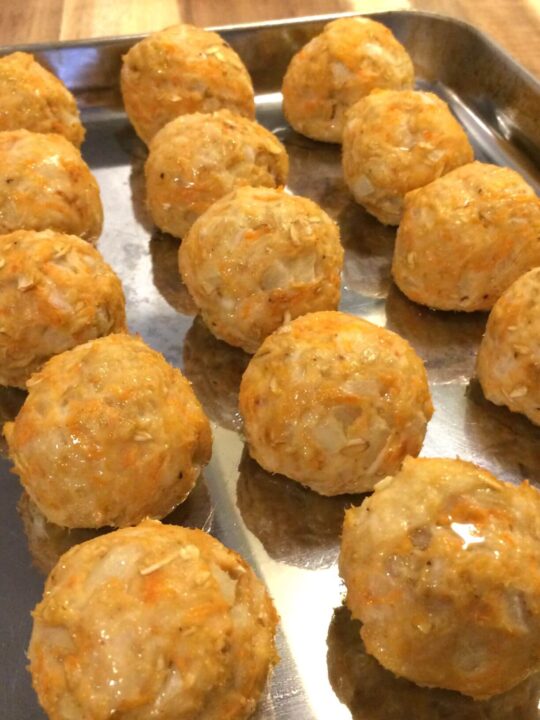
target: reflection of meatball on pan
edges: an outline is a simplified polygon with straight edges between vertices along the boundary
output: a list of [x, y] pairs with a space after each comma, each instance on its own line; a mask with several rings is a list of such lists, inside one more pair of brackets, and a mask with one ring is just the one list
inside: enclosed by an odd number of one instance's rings
[[208, 330], [200, 318], [196, 318], [187, 333], [184, 341], [183, 362], [184, 373], [193, 386], [197, 396], [208, 416], [219, 425], [231, 429], [238, 429], [241, 424], [238, 408], [238, 396], [242, 375], [249, 361], [249, 356], [242, 351], [216, 339]]
[[0, 131], [23, 129], [41, 133], [59, 133], [76, 146], [80, 146], [84, 138], [85, 132], [80, 120], [75, 99], [61, 81], [35, 61], [31, 54], [16, 52], [0, 58]]
[[385, 224], [396, 225], [400, 222], [405, 194], [414, 189], [422, 187], [453, 169], [473, 160], [473, 152], [465, 133], [444, 102], [432, 93], [415, 91], [397, 91], [385, 90], [374, 92], [357, 103], [349, 110], [343, 136], [343, 165], [345, 181], [358, 203]]
[[196, 219], [216, 201], [237, 187], [248, 185], [254, 186], [277, 187], [285, 184], [288, 172], [288, 160], [285, 148], [271, 132], [255, 122], [233, 114], [226, 109], [210, 114], [196, 113], [182, 116], [170, 122], [153, 139], [145, 168], [148, 208], [156, 225], [162, 230], [178, 237], [183, 237]]
[[292, 58], [283, 81], [283, 108], [286, 117], [295, 130], [314, 139], [331, 142], [341, 142], [346, 111], [356, 102], [376, 88], [388, 88], [398, 90], [412, 88], [414, 77], [413, 65], [405, 49], [385, 26], [367, 18], [355, 17], [339, 19], [327, 24], [322, 33], [314, 38]]
[[265, 587], [242, 558], [204, 532], [147, 520], [136, 527], [119, 530], [78, 545], [61, 558], [48, 579], [43, 600], [36, 606], [29, 655], [33, 684], [41, 704], [52, 720], [121, 717], [126, 720], [225, 720], [244, 720], [252, 714], [266, 682], [268, 671], [277, 658], [274, 643], [277, 616]]
[[339, 569], [347, 587], [347, 604], [354, 616], [364, 622], [361, 633], [367, 650], [391, 671], [420, 685], [448, 688], [476, 698], [487, 698], [510, 689], [540, 668], [540, 493], [525, 482], [517, 487], [500, 481], [483, 469], [459, 460], [407, 458], [400, 473], [377, 484], [374, 495], [345, 514]]
[[96, 249], [80, 238], [51, 231], [40, 232], [21, 230], [0, 237], [0, 384], [24, 387], [29, 377], [50, 357], [92, 339], [125, 329], [125, 304], [121, 282]]
[[212, 112], [224, 108], [252, 119], [255, 114], [253, 87], [248, 72], [235, 51], [216, 33], [182, 23], [154, 33], [133, 46], [124, 57], [121, 75], [121, 87], [126, 112], [140, 138], [148, 144], [156, 133], [170, 121], [181, 115], [197, 112]]
[[187, 380], [158, 353], [137, 338], [122, 334], [115, 334], [84, 344], [51, 359], [28, 381], [29, 395], [15, 421], [5, 425], [4, 430], [15, 469], [30, 497], [52, 523], [69, 527], [94, 527], [132, 524], [147, 516], [163, 517], [185, 499], [210, 456], [211, 438], [209, 424]]
[[398, 231], [392, 271], [397, 285], [411, 300], [437, 309], [469, 311], [489, 309], [514, 280], [540, 263], [540, 202], [533, 190], [517, 173], [507, 168], [476, 162], [457, 169], [430, 184], [407, 195], [403, 217]]
[[535, 424], [540, 425], [540, 268], [536, 268], [522, 276], [511, 285], [493, 307], [488, 320], [485, 334], [480, 346], [477, 363], [478, 376], [486, 397], [497, 405], [505, 405], [513, 411], [523, 413]]
[[179, 279], [178, 270], [178, 257], [179, 243], [178, 239], [160, 231], [155, 231], [152, 235], [149, 248], [152, 264], [152, 273], [154, 285], [164, 299], [168, 302], [171, 307], [185, 315], [197, 316], [197, 308], [184, 283]]
[[324, 495], [370, 491], [378, 479], [398, 469], [405, 455], [417, 455], [421, 448], [432, 407], [425, 370], [420, 359], [404, 339], [359, 318], [339, 312], [320, 312], [303, 316], [280, 328], [264, 342], [249, 364], [243, 377], [240, 392], [240, 409], [250, 453], [266, 470], [283, 474]]
[[13, 387], [0, 386], [0, 455], [8, 458], [8, 452], [6, 440], [1, 431], [5, 423], [14, 420], [27, 396], [27, 393], [20, 389]]
[[0, 235], [19, 229], [43, 230], [50, 229], [75, 235], [94, 243], [102, 232], [103, 214], [99, 190], [96, 180], [76, 148], [61, 135], [33, 133], [26, 130], [0, 132]]
[[337, 309], [340, 293], [340, 275], [343, 257], [338, 228], [334, 221], [311, 200], [286, 194], [281, 190], [262, 188], [243, 187], [217, 201], [197, 220], [180, 246], [179, 261], [182, 277], [208, 328], [219, 338], [248, 352], [254, 353], [265, 338], [285, 321], [312, 311]]
[[270, 557], [287, 564], [314, 569], [327, 567], [335, 564], [345, 509], [359, 500], [357, 496], [324, 497], [284, 477], [267, 473], [244, 451], [240, 465], [237, 486], [237, 506], [248, 529], [259, 539]]
[[104, 531], [85, 529], [72, 529], [59, 526], [49, 522], [33, 502], [27, 493], [23, 492], [17, 505], [17, 509], [23, 523], [24, 530], [28, 544], [28, 549], [34, 564], [42, 574], [48, 575], [63, 554], [72, 547], [93, 538], [99, 533]]
[[432, 383], [446, 383], [459, 379], [464, 383], [473, 375], [477, 351], [487, 320], [485, 313], [470, 313], [466, 315], [460, 313], [435, 311], [411, 301], [392, 283], [385, 305], [386, 315], [386, 326], [391, 330], [398, 333], [409, 342], [425, 363], [429, 378]]
[[352, 619], [347, 607], [341, 607], [334, 612], [328, 635], [328, 672], [330, 681], [337, 696], [350, 710], [354, 720], [537, 720], [540, 695], [540, 681], [538, 676], [531, 677], [505, 693], [483, 701], [476, 701], [457, 692], [442, 689], [422, 688], [403, 678], [399, 678], [381, 666], [366, 650], [360, 636], [360, 623]]

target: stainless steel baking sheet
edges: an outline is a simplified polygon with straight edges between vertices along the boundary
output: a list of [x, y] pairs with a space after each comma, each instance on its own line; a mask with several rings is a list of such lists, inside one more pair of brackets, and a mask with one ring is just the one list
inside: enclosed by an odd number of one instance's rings
[[[342, 606], [343, 591], [336, 566], [343, 509], [362, 497], [322, 498], [283, 478], [266, 474], [246, 453], [236, 406], [238, 386], [248, 356], [213, 339], [200, 321], [177, 273], [177, 240], [156, 232], [144, 208], [143, 165], [146, 152], [123, 115], [118, 89], [119, 58], [137, 38], [29, 47], [73, 89], [79, 99], [88, 135], [82, 151], [100, 183], [105, 212], [105, 225], [99, 248], [121, 277], [127, 294], [129, 326], [186, 373], [214, 423], [214, 455], [192, 497], [167, 520], [205, 528], [248, 559], [267, 584], [281, 616], [279, 647], [281, 657], [256, 716], [257, 720], [357, 720], [538, 719], [540, 687], [535, 677], [507, 696], [477, 704], [454, 693], [420, 689], [387, 673], [362, 651], [357, 627]], [[258, 119], [285, 141], [291, 160], [290, 190], [318, 201], [340, 224], [346, 255], [341, 308], [398, 332], [412, 343], [426, 363], [436, 410], [421, 454], [428, 456], [457, 456], [478, 462], [505, 479], [540, 481], [540, 430], [524, 419], [486, 402], [474, 377], [474, 357], [488, 316], [433, 312], [410, 303], [392, 283], [389, 272], [395, 232], [379, 224], [353, 202], [342, 180], [338, 148], [309, 141], [288, 129], [281, 112], [279, 91], [282, 74], [292, 54], [322, 27], [328, 18], [315, 18], [219, 30], [245, 59], [256, 87]], [[515, 167], [538, 189], [540, 185], [540, 85], [479, 32], [457, 21], [420, 13], [399, 12], [373, 16], [388, 25], [409, 50], [415, 62], [419, 86], [430, 88], [447, 100], [470, 134], [478, 158]], [[1, 523], [0, 562], [0, 716], [5, 720], [43, 720], [24, 665], [31, 624], [30, 611], [41, 596], [45, 571], [65, 548], [90, 536], [90, 531], [67, 532], [46, 525], [23, 500], [16, 511], [22, 491], [5, 458], [0, 464]], [[24, 396], [20, 391], [3, 390], [0, 394], [0, 420], [13, 417]]]

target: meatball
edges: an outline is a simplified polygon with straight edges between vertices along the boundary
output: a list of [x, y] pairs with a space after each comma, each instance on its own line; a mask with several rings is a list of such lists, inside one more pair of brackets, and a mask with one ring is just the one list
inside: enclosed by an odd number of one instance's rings
[[202, 467], [208, 462], [211, 450], [211, 434], [209, 424], [187, 380], [160, 355], [139, 339], [123, 334], [116, 334], [88, 342], [51, 359], [28, 382], [29, 394], [14, 422], [4, 425], [10, 456], [23, 485], [33, 501], [49, 521], [65, 527], [83, 527], [120, 526], [134, 524], [146, 516], [163, 517], [184, 500], [194, 485]]
[[540, 263], [540, 201], [530, 186], [513, 170], [476, 162], [459, 168], [406, 196], [403, 217], [397, 236], [392, 271], [397, 285], [411, 300], [437, 309], [467, 311], [488, 310], [515, 279]]
[[35, 133], [23, 130], [0, 132], [0, 235], [20, 229], [39, 230], [50, 229], [75, 235], [94, 243], [102, 232], [103, 214], [98, 184], [77, 149], [61, 135]]
[[346, 112], [355, 103], [376, 88], [403, 90], [412, 88], [414, 80], [414, 70], [412, 62], [404, 47], [397, 41], [389, 29], [377, 22], [364, 17], [350, 17], [335, 20], [327, 24], [322, 33], [314, 38], [292, 58], [283, 81], [283, 108], [285, 116], [295, 130], [316, 140], [341, 143]]
[[186, 24], [180, 24], [152, 34], [133, 46], [123, 58], [120, 80], [125, 109], [130, 120], [140, 138], [148, 144], [156, 133], [169, 122], [180, 115], [197, 112], [211, 112], [224, 108], [253, 119], [255, 115], [254, 94], [250, 76], [238, 55], [218, 34]]
[[78, 545], [62, 556], [47, 580], [43, 599], [33, 612], [33, 629], [28, 653], [33, 684], [41, 704], [51, 720], [71, 720], [75, 718], [142, 720], [155, 717], [164, 720], [243, 720], [252, 714], [266, 682], [269, 669], [277, 660], [274, 639], [278, 619], [268, 592], [249, 566], [241, 557], [204, 532], [147, 520], [136, 527], [119, 530]]
[[346, 513], [339, 564], [347, 589], [347, 604], [353, 615], [364, 623], [361, 632], [367, 651], [392, 672], [422, 685], [451, 689], [476, 698], [485, 698], [504, 692], [540, 669], [540, 493], [526, 482], [517, 487], [500, 481], [483, 469], [460, 460], [407, 458], [397, 476], [380, 481], [371, 497]]
[[194, 224], [180, 246], [179, 261], [181, 275], [207, 326], [215, 336], [250, 353], [255, 352], [263, 340], [286, 320], [312, 311], [337, 309], [340, 295], [340, 276], [343, 254], [337, 225], [320, 207], [310, 200], [286, 194], [281, 190], [264, 188], [242, 187], [213, 204]]
[[422, 187], [453, 169], [473, 160], [473, 151], [464, 131], [443, 101], [429, 92], [381, 90], [372, 93], [358, 102], [349, 110], [343, 136], [343, 167], [345, 180], [356, 201], [384, 224], [396, 225], [400, 222], [405, 194], [414, 189]]
[[76, 146], [80, 146], [84, 139], [85, 131], [80, 121], [79, 114], [74, 97], [60, 80], [38, 63], [30, 53], [16, 52], [0, 58], [0, 131], [15, 130], [23, 128], [34, 132], [45, 133], [59, 133]]
[[120, 280], [94, 247], [77, 237], [48, 230], [42, 232], [20, 230], [0, 237], [0, 385], [24, 387], [31, 374], [38, 370], [50, 357], [92, 339], [125, 330], [125, 302]]
[[409, 344], [396, 334], [356, 317], [337, 312], [319, 312], [306, 315], [283, 326], [265, 340], [245, 371], [240, 388], [239, 406], [251, 456], [266, 470], [283, 474], [323, 495], [332, 495], [370, 491], [377, 480], [398, 470], [405, 455], [418, 455], [433, 410], [424, 366]]
[[524, 413], [535, 425], [540, 425], [540, 268], [536, 268], [527, 273], [514, 282], [496, 303], [489, 317], [485, 334], [480, 345], [477, 362], [477, 373], [485, 396], [497, 405], [505, 405], [513, 411]]
[[209, 114], [196, 113], [179, 117], [168, 124], [153, 139], [145, 169], [147, 188], [147, 204], [153, 220], [160, 229], [178, 237], [183, 237], [196, 219], [216, 201], [237, 187], [248, 185], [254, 186], [277, 187], [286, 184], [288, 169], [288, 158], [285, 148], [272, 133], [255, 122], [233, 114], [226, 109]]

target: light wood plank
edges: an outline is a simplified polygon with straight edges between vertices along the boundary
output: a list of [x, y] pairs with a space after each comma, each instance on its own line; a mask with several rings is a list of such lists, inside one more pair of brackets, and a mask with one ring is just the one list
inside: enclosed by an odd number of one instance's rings
[[155, 2], [148, 0], [64, 0], [64, 6], [60, 34], [61, 40], [137, 34], [154, 31], [179, 22], [180, 18], [180, 13], [177, 0], [159, 0]]
[[0, 45], [20, 44], [58, 40], [60, 36], [60, 28], [62, 20], [63, 6], [63, 0], [49, 0], [45, 2], [41, 0], [0, 0]]
[[182, 20], [200, 25], [219, 25], [349, 11], [368, 12], [408, 8], [441, 13], [462, 19], [474, 25], [489, 35], [535, 75], [540, 78], [540, 0], [203, 0], [0, 0], [0, 44], [10, 44], [130, 34], [149, 32]]

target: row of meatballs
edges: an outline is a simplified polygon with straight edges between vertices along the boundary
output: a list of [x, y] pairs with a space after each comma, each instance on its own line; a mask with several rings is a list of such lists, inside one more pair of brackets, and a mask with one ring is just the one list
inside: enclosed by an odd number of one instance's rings
[[[419, 451], [432, 408], [423, 364], [402, 338], [355, 318], [334, 312], [310, 312], [337, 306], [342, 255], [336, 226], [314, 203], [265, 188], [286, 182], [286, 152], [268, 132], [221, 109], [206, 117], [192, 111], [217, 109], [200, 73], [188, 77], [193, 96], [189, 114], [169, 123], [152, 139], [147, 169], [149, 206], [158, 226], [185, 237], [180, 253], [181, 272], [211, 330], [240, 347], [230, 326], [247, 323], [250, 352], [257, 351], [242, 380], [240, 403], [251, 453], [263, 466], [286, 474], [324, 494], [366, 490], [387, 473], [371, 499], [346, 514], [340, 564], [353, 614], [364, 622], [362, 633], [368, 651], [394, 672], [421, 684], [448, 687], [481, 698], [506, 690], [537, 669], [537, 492], [525, 485], [514, 489], [475, 467], [456, 461], [407, 459]], [[44, 232], [19, 231], [6, 237], [4, 268], [12, 304], [32, 313], [44, 302], [50, 318], [80, 316], [78, 326], [69, 330], [43, 315], [33, 342], [46, 335], [45, 350], [16, 355], [22, 341], [12, 344], [14, 367], [27, 373], [29, 394], [15, 422], [5, 428], [14, 465], [31, 497], [51, 521], [74, 527], [131, 524], [146, 516], [163, 517], [188, 494], [210, 453], [211, 428], [184, 377], [139, 340], [121, 333], [84, 343], [92, 337], [124, 329], [123, 302], [118, 280], [91, 246], [54, 230], [76, 230], [47, 224]], [[146, 522], [76, 547], [61, 559], [49, 579], [43, 602], [38, 606], [29, 654], [35, 689], [50, 718], [109, 717], [112, 711], [128, 717], [245, 718], [252, 713], [275, 655], [276, 614], [263, 587], [240, 558], [203, 533]], [[373, 212], [400, 212], [402, 190], [381, 193], [359, 159], [348, 182], [356, 196]], [[375, 128], [392, 108], [393, 126], [413, 119], [417, 103], [440, 107], [434, 97], [416, 94], [404, 112], [405, 96], [378, 92], [370, 96]], [[513, 306], [502, 318], [513, 317], [511, 348], [525, 336], [519, 356], [534, 356], [530, 330], [523, 329], [523, 314]], [[81, 274], [84, 286], [102, 278], [109, 294], [99, 308], [65, 279]], [[167, 188], [171, 147], [181, 157], [186, 173], [177, 198]], [[195, 50], [201, 62], [227, 62], [228, 50], [221, 39]], [[226, 182], [211, 149], [196, 144], [199, 135], [217, 145], [226, 137]], [[421, 129], [436, 177], [450, 169], [431, 144], [430, 129]], [[534, 327], [535, 272], [521, 280]], [[532, 389], [517, 372], [509, 396], [531, 399]], [[145, 78], [145, 58], [154, 58], [150, 45], [128, 67]], [[233, 92], [235, 72], [246, 79], [236, 58], [229, 73], [215, 73]], [[266, 304], [254, 295], [247, 274], [260, 267], [264, 270], [257, 280]], [[8, 200], [32, 183], [15, 172]], [[329, 118], [337, 127], [346, 111], [333, 99]], [[367, 20], [355, 24], [371, 32], [368, 55], [381, 58]], [[351, 132], [363, 141], [365, 123], [350, 116]], [[52, 179], [61, 164], [57, 158], [42, 163]], [[166, 71], [175, 52], [173, 29], [170, 54], [160, 49]], [[202, 303], [211, 296], [220, 299], [217, 316]], [[331, 76], [347, 80], [347, 69], [334, 63]], [[30, 133], [13, 130], [19, 140], [40, 145]], [[516, 542], [527, 561], [516, 564], [513, 554]], [[418, 142], [409, 126], [409, 155]], [[286, 112], [294, 126], [293, 111], [284, 91]], [[415, 252], [407, 251], [407, 266], [416, 267]], [[204, 268], [210, 250], [220, 261]], [[249, 218], [247, 229], [237, 222], [243, 211]], [[242, 241], [247, 249], [243, 257], [233, 252]], [[242, 187], [220, 200], [236, 184], [263, 188]], [[196, 105], [201, 96], [210, 101], [207, 107]], [[97, 230], [77, 233], [95, 239]]]

